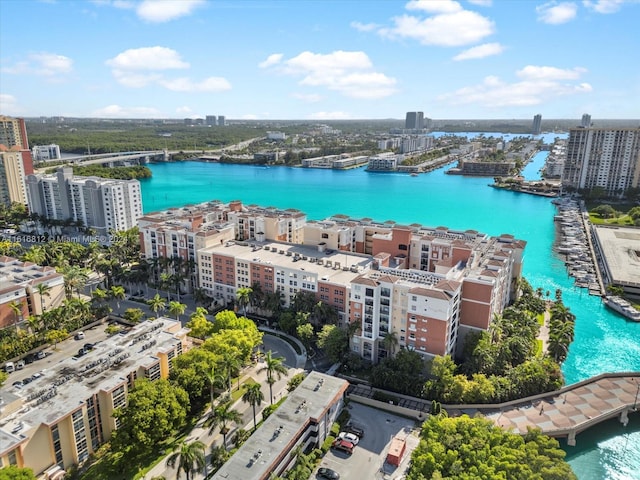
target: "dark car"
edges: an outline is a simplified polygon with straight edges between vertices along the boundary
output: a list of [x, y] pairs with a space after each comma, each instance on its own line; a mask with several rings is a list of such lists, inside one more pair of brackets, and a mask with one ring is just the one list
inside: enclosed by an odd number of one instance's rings
[[364, 430], [361, 428], [357, 426], [350, 424], [345, 427], [344, 431], [350, 433], [352, 433], [361, 438], [364, 436]]
[[93, 349], [95, 345], [96, 344], [90, 343], [85, 343], [83, 347], [86, 353], [87, 352]]
[[78, 351], [77, 356], [80, 357], [84, 356], [87, 353], [84, 348], [80, 348]]
[[331, 480], [338, 480], [340, 479], [340, 475], [335, 471], [329, 468], [325, 468], [323, 467], [318, 470], [317, 477], [320, 478]]
[[16, 388], [22, 388], [23, 384], [23, 382], [21, 381], [16, 381], [15, 383], [14, 381], [12, 385]]

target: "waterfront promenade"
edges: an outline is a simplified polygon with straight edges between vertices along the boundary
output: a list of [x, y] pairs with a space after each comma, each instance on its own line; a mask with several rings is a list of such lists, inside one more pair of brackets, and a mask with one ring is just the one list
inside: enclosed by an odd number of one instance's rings
[[[528, 428], [539, 428], [544, 434], [558, 438], [567, 438], [567, 445], [576, 446], [576, 435], [595, 425], [618, 416], [622, 424], [627, 425], [629, 413], [636, 413], [640, 407], [640, 372], [624, 372], [603, 374], [555, 391], [499, 404], [481, 405], [441, 405], [451, 417], [467, 414], [472, 417], [480, 414], [502, 428], [523, 435], [527, 433]], [[393, 394], [399, 401], [393, 404], [372, 400], [374, 389], [363, 385], [354, 385], [349, 392], [349, 397], [354, 401], [407, 416], [415, 416], [419, 421], [428, 410], [430, 403], [425, 400]]]

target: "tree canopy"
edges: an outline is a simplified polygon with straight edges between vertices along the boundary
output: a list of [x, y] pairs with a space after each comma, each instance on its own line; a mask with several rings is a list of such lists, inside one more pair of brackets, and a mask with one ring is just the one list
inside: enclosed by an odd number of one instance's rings
[[439, 415], [430, 417], [423, 425], [420, 444], [412, 453], [412, 464], [406, 480], [423, 480], [435, 478], [455, 480], [503, 479], [516, 480], [572, 480], [577, 479], [570, 467], [564, 460], [565, 452], [560, 449], [557, 440], [541, 434], [539, 430], [530, 430], [524, 437], [505, 431], [483, 418], [471, 418], [466, 415], [454, 418]]

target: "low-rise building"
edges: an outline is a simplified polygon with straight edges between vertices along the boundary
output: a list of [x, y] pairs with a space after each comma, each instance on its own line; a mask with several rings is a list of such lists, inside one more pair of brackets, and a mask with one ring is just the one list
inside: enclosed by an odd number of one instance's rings
[[319, 447], [330, 434], [332, 425], [344, 405], [344, 397], [349, 384], [346, 380], [312, 371], [303, 381], [267, 419], [221, 468], [216, 473], [212, 478], [216, 480], [240, 479], [245, 480], [268, 480], [272, 475], [281, 476], [295, 464], [297, 458], [290, 453], [299, 447], [304, 451], [313, 447]]
[[65, 469], [83, 462], [107, 440], [118, 427], [117, 419], [112, 416], [115, 410], [126, 405], [128, 393], [137, 378], [153, 380], [167, 378], [172, 367], [171, 359], [181, 354], [186, 346], [186, 332], [178, 322], [163, 317], [152, 322], [146, 321], [136, 326], [126, 333], [113, 336], [95, 345], [92, 351], [80, 358], [68, 358], [48, 368], [44, 375], [19, 390], [4, 388], [0, 394], [0, 466], [14, 465], [31, 468], [37, 476], [55, 466]]
[[[15, 258], [0, 255], [0, 329], [10, 326], [18, 326], [31, 316], [41, 315], [44, 311], [61, 305], [65, 298], [64, 285], [64, 278], [62, 274], [57, 273], [54, 267], [40, 266], [30, 262], [23, 262]], [[13, 309], [12, 305], [19, 307], [19, 314]]]

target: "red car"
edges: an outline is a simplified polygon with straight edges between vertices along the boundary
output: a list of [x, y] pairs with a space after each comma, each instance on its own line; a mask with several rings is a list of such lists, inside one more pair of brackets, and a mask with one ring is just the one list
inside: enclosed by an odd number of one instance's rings
[[354, 446], [355, 447], [353, 443], [345, 440], [339, 439], [338, 439], [333, 442], [332, 447], [333, 448], [339, 450], [341, 450], [349, 454], [353, 453]]

